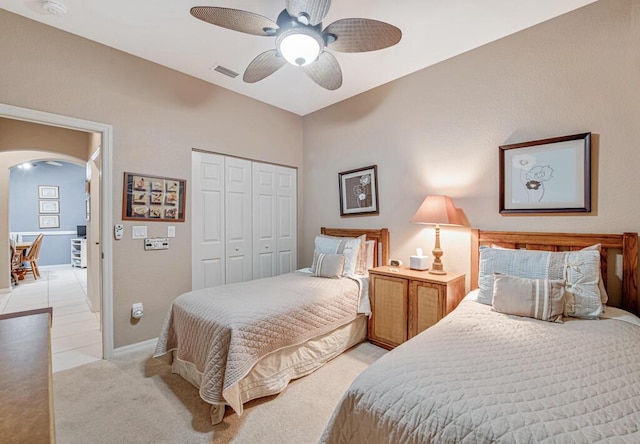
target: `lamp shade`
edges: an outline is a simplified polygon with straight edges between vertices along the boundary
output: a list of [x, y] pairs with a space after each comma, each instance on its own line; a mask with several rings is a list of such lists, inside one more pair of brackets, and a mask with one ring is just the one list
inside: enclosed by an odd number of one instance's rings
[[412, 223], [443, 225], [464, 225], [459, 213], [449, 196], [440, 195], [427, 196], [411, 220]]

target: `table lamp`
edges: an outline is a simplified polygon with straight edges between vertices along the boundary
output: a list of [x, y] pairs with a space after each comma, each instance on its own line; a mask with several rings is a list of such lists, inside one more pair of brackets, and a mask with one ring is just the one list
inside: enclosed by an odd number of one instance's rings
[[435, 234], [436, 238], [434, 248], [432, 252], [434, 259], [429, 273], [433, 274], [442, 275], [447, 274], [444, 270], [440, 257], [443, 255], [443, 251], [440, 247], [440, 225], [462, 226], [463, 222], [457, 209], [449, 197], [440, 195], [427, 196], [411, 220], [412, 223], [435, 225]]

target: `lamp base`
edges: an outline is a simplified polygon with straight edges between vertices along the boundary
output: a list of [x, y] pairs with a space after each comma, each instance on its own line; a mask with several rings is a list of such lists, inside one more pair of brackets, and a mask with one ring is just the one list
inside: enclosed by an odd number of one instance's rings
[[447, 273], [446, 271], [442, 270], [429, 270], [430, 275], [431, 274], [440, 275], [446, 275]]

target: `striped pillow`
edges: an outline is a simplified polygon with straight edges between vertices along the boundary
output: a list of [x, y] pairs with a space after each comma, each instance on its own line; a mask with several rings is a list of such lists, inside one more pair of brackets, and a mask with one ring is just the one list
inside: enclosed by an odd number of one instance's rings
[[495, 311], [502, 313], [533, 318], [545, 321], [556, 322], [561, 322], [564, 309], [565, 285], [565, 280], [531, 279], [494, 273], [494, 281], [492, 306]]
[[317, 277], [334, 278], [338, 278], [342, 276], [344, 270], [345, 260], [344, 254], [335, 254], [315, 253], [311, 269], [312, 274]]

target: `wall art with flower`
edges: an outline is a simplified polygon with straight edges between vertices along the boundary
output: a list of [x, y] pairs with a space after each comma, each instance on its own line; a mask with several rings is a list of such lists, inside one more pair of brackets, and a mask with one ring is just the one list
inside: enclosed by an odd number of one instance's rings
[[500, 148], [500, 213], [538, 213], [591, 212], [591, 132], [502, 146]]
[[366, 167], [339, 173], [340, 211], [341, 216], [351, 216], [379, 214], [377, 178], [377, 165]]

